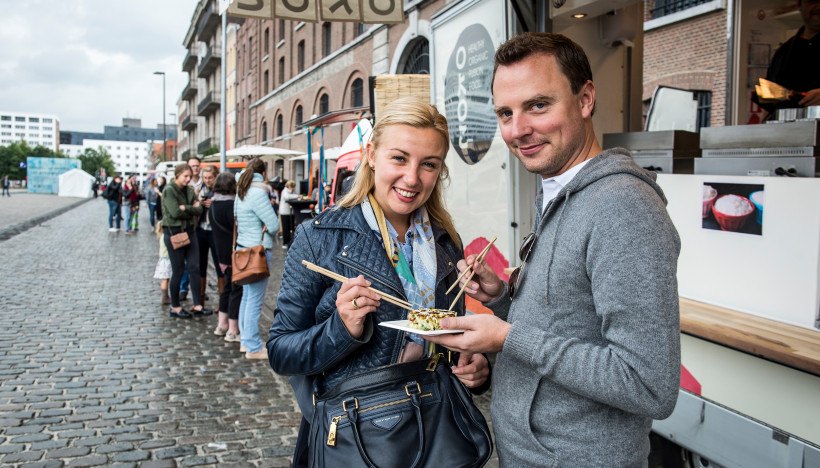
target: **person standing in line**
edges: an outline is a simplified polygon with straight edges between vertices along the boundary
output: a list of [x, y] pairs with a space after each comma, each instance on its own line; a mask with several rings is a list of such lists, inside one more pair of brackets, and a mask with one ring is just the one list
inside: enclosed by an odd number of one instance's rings
[[584, 49], [564, 36], [550, 33], [527, 33], [510, 39], [496, 51], [492, 93], [501, 135], [511, 152], [529, 172], [542, 176], [542, 185], [537, 198], [534, 232], [525, 238], [520, 253], [521, 265], [505, 284], [486, 264], [476, 262], [474, 254], [458, 264], [460, 270], [472, 268], [477, 276], [471, 281], [462, 280], [468, 294], [495, 312], [442, 320], [443, 329], [464, 329], [462, 334], [433, 336], [428, 339], [460, 352], [498, 352], [493, 378], [492, 417], [501, 466], [602, 467], [646, 467], [652, 419], [665, 419], [674, 409], [679, 390], [680, 366], [679, 304], [676, 270], [681, 241], [665, 208], [666, 200], [654, 174], [637, 166], [626, 149], [618, 148], [603, 151], [596, 139], [592, 119], [597, 95]]
[[134, 234], [138, 228], [138, 216], [140, 196], [136, 180], [136, 176], [131, 176], [126, 181], [123, 187], [123, 200], [126, 207], [126, 234]]
[[[215, 249], [212, 228], [208, 216], [212, 202], [213, 192], [212, 190], [219, 171], [215, 166], [207, 166], [202, 169], [201, 176], [203, 183], [199, 193], [199, 199], [203, 208], [203, 213], [197, 228], [197, 234], [199, 242], [200, 292], [203, 302], [210, 300], [206, 294], [207, 284], [207, 278], [208, 256], [210, 252], [214, 265], [218, 265], [218, 261]], [[223, 273], [219, 268], [215, 268], [218, 280], [218, 290], [221, 291], [223, 286]]]
[[120, 229], [122, 217], [121, 211], [122, 203], [122, 191], [121, 182], [122, 180], [120, 176], [116, 176], [108, 185], [102, 196], [107, 200], [109, 208], [108, 225], [109, 223], [109, 232], [118, 232]]
[[[8, 175], [7, 174], [3, 176], [2, 183], [2, 195], [10, 197], [10, 180]], [[96, 190], [95, 192], [95, 199], [96, 197]]]
[[166, 180], [164, 176], [156, 176], [157, 183], [153, 190], [156, 194], [155, 215], [155, 220], [162, 220], [162, 210], [161, 203], [162, 193], [165, 188], [166, 184]]
[[[190, 314], [180, 306], [180, 284], [183, 271], [187, 271], [189, 275], [196, 285], [199, 281], [199, 267], [198, 262], [199, 256], [198, 241], [195, 233], [195, 229], [202, 211], [201, 205], [194, 192], [193, 187], [189, 186], [192, 171], [190, 167], [185, 164], [181, 164], [175, 167], [175, 179], [167, 185], [162, 197], [164, 218], [163, 223], [164, 241], [170, 257], [172, 268], [172, 275], [170, 284], [171, 307], [168, 314], [175, 318], [189, 318], [196, 316], [208, 315], [212, 312], [203, 307], [198, 288], [194, 288], [192, 293], [194, 303]], [[185, 232], [187, 234], [190, 244], [175, 249], [171, 242], [171, 236]]]
[[153, 229], [155, 226], [155, 214], [157, 201], [158, 197], [157, 188], [157, 178], [152, 178], [148, 186], [144, 192], [144, 196], [148, 208], [149, 216], [149, 221]]
[[292, 200], [297, 200], [301, 197], [293, 191], [295, 190], [296, 184], [293, 180], [288, 180], [283, 188], [280, 199], [280, 214], [282, 221], [282, 248], [288, 248], [291, 244], [294, 228], [294, 216], [293, 207], [288, 203]]
[[218, 260], [218, 267], [224, 276], [223, 287], [219, 294], [218, 323], [213, 333], [218, 336], [224, 335], [224, 342], [240, 342], [240, 335], [238, 322], [243, 290], [242, 286], [235, 285], [232, 281], [232, 264], [234, 221], [234, 208], [236, 193], [236, 180], [232, 174], [225, 172], [218, 175], [213, 187], [212, 205], [209, 211], [209, 217], [214, 239], [214, 245]]
[[[259, 244], [264, 245], [269, 271], [273, 271], [271, 264], [271, 249], [273, 245], [273, 235], [277, 232], [279, 223], [270, 201], [270, 186], [264, 182], [265, 164], [261, 159], [255, 158], [249, 162], [246, 168], [242, 173], [237, 184], [237, 197], [234, 207], [237, 226], [236, 248], [248, 248]], [[266, 278], [243, 286], [243, 294], [239, 312], [241, 343], [240, 350], [245, 349], [247, 359], [268, 359], [268, 354], [259, 335], [259, 319], [269, 278]]]
[[[202, 186], [202, 180], [200, 176], [201, 172], [201, 159], [196, 156], [191, 156], [187, 162], [192, 171], [192, 177], [189, 184], [194, 188], [195, 195], [198, 196]], [[186, 271], [183, 275], [180, 285], [180, 294], [181, 300], [186, 300], [187, 298], [190, 286], [190, 279], [186, 268]]]
[[170, 279], [172, 275], [172, 268], [167, 248], [165, 244], [164, 239], [161, 220], [156, 222], [155, 229], [155, 233], [159, 241], [159, 248], [158, 259], [153, 277], [160, 280], [161, 298], [160, 305], [169, 305], [171, 302], [168, 290]]

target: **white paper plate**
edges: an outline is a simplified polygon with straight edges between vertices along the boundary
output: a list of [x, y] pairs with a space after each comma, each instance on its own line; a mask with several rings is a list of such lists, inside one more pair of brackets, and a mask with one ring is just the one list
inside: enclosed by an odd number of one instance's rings
[[449, 334], [463, 333], [465, 330], [443, 330], [425, 331], [409, 327], [409, 320], [397, 320], [395, 321], [390, 321], [380, 322], [379, 325], [404, 331], [410, 333], [426, 336]]

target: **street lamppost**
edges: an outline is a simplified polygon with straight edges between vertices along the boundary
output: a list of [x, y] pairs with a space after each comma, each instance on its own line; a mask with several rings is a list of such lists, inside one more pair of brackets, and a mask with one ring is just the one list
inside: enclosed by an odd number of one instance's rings
[[[177, 153], [178, 137], [179, 136], [175, 137], [175, 143], [172, 149], [172, 160], [177, 160]], [[175, 128], [178, 127], [177, 116], [177, 114], [175, 113], [168, 113], [169, 116], [171, 116], [171, 121]], [[177, 136], [178, 134], [178, 128], [177, 129]]]
[[167, 156], [166, 135], [166, 128], [165, 119], [166, 115], [165, 96], [165, 72], [156, 71], [152, 74], [162, 76], [163, 90], [162, 110], [163, 122], [163, 153], [161, 159], [163, 162]]

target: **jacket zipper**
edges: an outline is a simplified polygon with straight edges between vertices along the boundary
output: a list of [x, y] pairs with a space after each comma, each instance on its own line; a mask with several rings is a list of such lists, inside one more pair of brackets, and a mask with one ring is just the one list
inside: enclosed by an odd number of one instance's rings
[[[346, 413], [332, 417], [327, 440], [327, 446], [335, 446], [336, 441], [337, 427], [341, 420], [347, 418]], [[409, 402], [410, 398], [409, 397], [372, 406], [358, 410], [359, 414], [379, 409], [393, 406]], [[420, 398], [433, 397], [432, 393], [420, 394]]]

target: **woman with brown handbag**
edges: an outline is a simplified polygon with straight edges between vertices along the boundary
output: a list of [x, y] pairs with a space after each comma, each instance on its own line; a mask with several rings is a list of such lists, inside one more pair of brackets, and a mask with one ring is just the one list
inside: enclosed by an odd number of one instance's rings
[[202, 304], [202, 299], [198, 288], [192, 288], [194, 304], [190, 313], [183, 309], [180, 304], [179, 290], [182, 277], [186, 267], [190, 277], [191, 284], [199, 284], [199, 249], [196, 235], [194, 230], [202, 212], [202, 208], [193, 188], [188, 185], [192, 175], [192, 169], [186, 164], [176, 165], [174, 181], [167, 184], [162, 196], [163, 225], [164, 239], [172, 266], [172, 274], [170, 283], [171, 307], [168, 314], [174, 318], [184, 318], [188, 319], [194, 316], [211, 315], [211, 311], [204, 308]]
[[[273, 245], [272, 233], [278, 232], [279, 222], [271, 204], [270, 193], [270, 186], [264, 182], [265, 164], [261, 159], [255, 158], [249, 162], [246, 168], [242, 173], [237, 184], [237, 195], [234, 206], [237, 231], [236, 250], [259, 246], [264, 249], [268, 270], [271, 270], [271, 249]], [[259, 320], [269, 277], [266, 277], [242, 286], [243, 290], [239, 314], [239, 320], [241, 345], [240, 350], [245, 349], [247, 359], [267, 359], [267, 352], [259, 334]], [[238, 281], [240, 265], [233, 265], [234, 281]]]
[[[458, 292], [445, 292], [459, 274], [454, 264], [463, 257], [460, 240], [443, 200], [442, 185], [448, 176], [445, 158], [450, 144], [446, 118], [433, 106], [416, 98], [402, 98], [389, 103], [380, 115], [357, 173], [352, 190], [333, 207], [298, 227], [287, 256], [274, 319], [267, 344], [272, 368], [279, 375], [289, 375], [303, 415], [292, 466], [308, 466], [308, 453], [339, 442], [338, 446], [350, 447], [354, 442], [337, 435], [335, 423], [327, 433], [312, 439], [311, 434], [323, 432], [309, 422], [317, 400], [350, 379], [383, 366], [420, 361], [425, 357], [425, 342], [417, 335], [378, 326], [379, 322], [406, 319], [407, 311], [384, 300], [366, 287], [372, 285], [378, 290], [405, 297], [415, 308], [447, 308]], [[489, 365], [484, 355], [462, 355], [452, 371], [463, 384], [477, 392], [488, 387]], [[411, 466], [413, 459], [395, 460], [415, 442], [406, 439], [406, 447], [394, 438], [394, 446], [371, 454], [378, 466]], [[303, 259], [349, 278], [340, 284], [303, 268]], [[464, 466], [446, 460], [427, 460], [437, 466]], [[399, 415], [372, 424], [398, 424]], [[459, 315], [464, 313], [463, 298], [454, 306]], [[312, 467], [323, 464], [314, 458]], [[350, 466], [358, 465], [351, 458]]]

